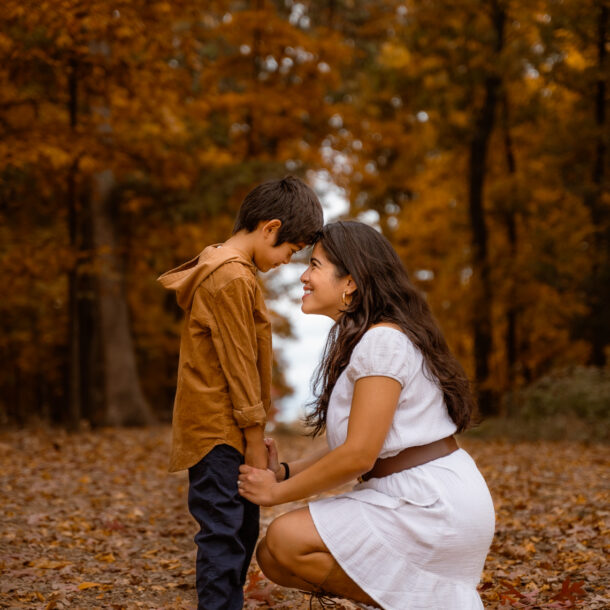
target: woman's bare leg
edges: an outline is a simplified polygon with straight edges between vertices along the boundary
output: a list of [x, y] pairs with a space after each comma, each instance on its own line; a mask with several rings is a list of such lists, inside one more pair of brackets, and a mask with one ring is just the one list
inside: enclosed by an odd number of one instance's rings
[[370, 604], [376, 604], [356, 583], [349, 578], [336, 561], [317, 532], [308, 508], [302, 508], [282, 515], [271, 523], [264, 538], [259, 544], [257, 551], [257, 561], [264, 574], [271, 580], [282, 586], [316, 592], [323, 591], [327, 593]]

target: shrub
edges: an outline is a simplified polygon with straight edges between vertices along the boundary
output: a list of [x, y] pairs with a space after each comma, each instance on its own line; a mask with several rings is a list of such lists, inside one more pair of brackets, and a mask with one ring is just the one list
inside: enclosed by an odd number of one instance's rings
[[513, 400], [517, 407], [517, 414], [524, 419], [532, 420], [553, 417], [559, 415], [575, 417], [593, 422], [610, 418], [610, 371], [593, 367], [576, 367], [546, 376], [538, 380], [529, 386], [517, 392]]
[[503, 416], [484, 420], [467, 434], [474, 437], [498, 437], [516, 440], [565, 440], [610, 443], [610, 371], [592, 367], [574, 367], [552, 373], [515, 392], [505, 395], [503, 407]]

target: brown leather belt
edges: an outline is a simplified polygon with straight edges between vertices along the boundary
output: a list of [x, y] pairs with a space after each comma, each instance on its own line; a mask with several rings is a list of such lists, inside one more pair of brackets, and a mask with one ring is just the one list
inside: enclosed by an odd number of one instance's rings
[[377, 459], [372, 469], [359, 477], [359, 481], [367, 481], [372, 478], [377, 478], [384, 477], [411, 468], [418, 466], [439, 458], [444, 457], [456, 451], [459, 447], [454, 437], [450, 436], [425, 445], [406, 448], [396, 455], [388, 458], [383, 458]]

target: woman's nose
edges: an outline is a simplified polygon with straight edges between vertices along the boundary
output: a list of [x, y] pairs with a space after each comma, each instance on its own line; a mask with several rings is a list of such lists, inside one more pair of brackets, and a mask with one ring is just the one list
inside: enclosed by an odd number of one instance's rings
[[300, 277], [300, 281], [304, 284], [307, 280], [308, 276], [309, 268], [307, 268]]

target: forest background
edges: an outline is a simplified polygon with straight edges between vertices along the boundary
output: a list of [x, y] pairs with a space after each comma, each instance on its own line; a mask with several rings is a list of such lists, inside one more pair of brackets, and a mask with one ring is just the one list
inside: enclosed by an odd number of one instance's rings
[[[150, 1], [4, 0], [0, 25], [0, 268], [3, 286], [0, 308], [0, 424], [22, 424], [38, 419], [75, 429], [84, 421], [96, 425], [128, 425], [167, 421], [171, 415], [182, 313], [155, 277], [229, 235], [243, 195], [260, 181], [292, 173], [315, 183], [321, 174], [344, 191], [353, 218], [374, 209], [380, 229], [396, 248], [415, 282], [426, 294], [450, 344], [475, 382], [482, 415], [526, 419], [545, 415], [559, 429], [607, 439], [610, 384], [608, 365], [610, 334], [610, 225], [608, 93], [609, 4], [608, 0], [198, 0]], [[274, 397], [290, 392], [278, 356], [274, 376]], [[278, 314], [273, 320], [276, 337], [291, 334], [290, 324]]]

